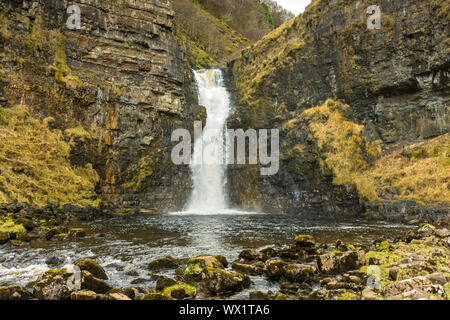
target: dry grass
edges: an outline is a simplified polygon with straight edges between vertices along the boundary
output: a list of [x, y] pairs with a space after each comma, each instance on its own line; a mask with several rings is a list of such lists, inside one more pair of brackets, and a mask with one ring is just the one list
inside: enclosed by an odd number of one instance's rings
[[374, 180], [376, 185], [381, 189], [390, 189], [394, 191], [395, 195], [395, 199], [406, 199], [435, 202], [450, 203], [450, 137], [448, 133], [434, 139], [418, 144], [411, 146], [404, 152], [396, 152], [380, 159], [366, 172], [367, 176]]
[[363, 127], [345, 119], [342, 114], [348, 106], [332, 100], [328, 100], [321, 106], [306, 110], [300, 117], [308, 122], [309, 129], [317, 145], [321, 158], [321, 166], [325, 174], [330, 170], [334, 177], [333, 182], [339, 185], [352, 185], [356, 187], [359, 193], [363, 198], [373, 200], [378, 198], [377, 194], [370, 180], [360, 173], [368, 168], [369, 164], [368, 161], [372, 160], [379, 154], [379, 150], [378, 146], [371, 142], [366, 141], [362, 134], [361, 134]]
[[31, 116], [26, 107], [20, 105], [13, 108], [0, 108], [0, 159], [0, 203], [16, 201], [42, 205], [50, 202], [69, 203], [82, 205], [91, 204], [95, 196], [94, 189], [99, 177], [90, 164], [84, 168], [71, 166], [69, 159], [70, 147], [63, 139], [62, 133], [58, 130], [50, 131], [47, 126]]
[[376, 143], [368, 142], [361, 133], [363, 126], [354, 123], [344, 118], [342, 114], [348, 106], [332, 100], [328, 100], [321, 106], [306, 110], [299, 118], [306, 120], [321, 157], [321, 166], [326, 174], [329, 170], [333, 175], [335, 184], [342, 185], [346, 184], [355, 187], [362, 198], [371, 201], [375, 201], [384, 198], [386, 194], [391, 194], [390, 200], [415, 200], [427, 202], [437, 202], [446, 203], [450, 202], [450, 138], [448, 134], [439, 137], [410, 147], [406, 150], [397, 152], [374, 161], [380, 154], [380, 149]]

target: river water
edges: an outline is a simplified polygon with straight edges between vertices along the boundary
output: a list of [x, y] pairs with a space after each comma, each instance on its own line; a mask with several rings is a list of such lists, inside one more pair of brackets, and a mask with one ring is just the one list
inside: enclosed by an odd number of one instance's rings
[[[38, 241], [16, 247], [11, 244], [0, 246], [0, 286], [17, 285], [25, 285], [30, 281], [35, 280], [39, 274], [49, 269], [44, 260], [51, 256], [64, 257], [65, 262], [60, 265], [69, 264], [79, 258], [88, 257], [96, 259], [105, 269], [109, 277], [108, 282], [115, 287], [125, 287], [133, 285], [132, 281], [138, 278], [140, 283], [135, 285], [154, 285], [146, 265], [151, 261], [169, 255], [178, 258], [194, 257], [201, 254], [222, 254], [231, 262], [237, 258], [240, 251], [246, 248], [261, 248], [271, 245], [287, 245], [297, 234], [312, 234], [319, 242], [330, 243], [339, 239], [363, 245], [369, 245], [376, 239], [382, 237], [391, 238], [410, 229], [410, 226], [382, 222], [315, 220], [306, 220], [302, 216], [282, 214], [254, 214], [234, 213], [215, 215], [164, 214], [163, 215], [118, 217], [103, 219], [73, 226], [86, 228], [88, 233], [85, 238], [74, 241], [64, 240]], [[258, 278], [249, 290], [268, 290], [274, 285]], [[173, 276], [173, 270], [165, 275]], [[244, 291], [241, 295], [249, 294]]]

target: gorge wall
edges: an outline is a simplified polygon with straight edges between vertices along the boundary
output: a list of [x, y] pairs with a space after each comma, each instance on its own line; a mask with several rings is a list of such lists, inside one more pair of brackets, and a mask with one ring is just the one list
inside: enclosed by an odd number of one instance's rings
[[[174, 14], [167, 0], [129, 0], [107, 1], [85, 0], [72, 2], [53, 0], [29, 1], [14, 1], [0, 1], [1, 16], [1, 61], [0, 104], [5, 110], [18, 104], [25, 105], [34, 117], [45, 122], [51, 130], [62, 130], [64, 140], [71, 145], [70, 162], [74, 167], [83, 167], [90, 163], [100, 176], [96, 192], [101, 199], [123, 208], [138, 208], [154, 211], [180, 209], [191, 191], [188, 166], [174, 166], [170, 159], [172, 130], [179, 128], [193, 129], [193, 120], [204, 119], [206, 113], [198, 104], [194, 90], [191, 71], [186, 62], [184, 46], [172, 34]], [[67, 7], [73, 4], [78, 5], [81, 10], [81, 28], [77, 30], [66, 29]], [[11, 193], [8, 200], [18, 200]]]
[[[450, 125], [449, 102], [449, 68], [450, 64], [449, 19], [450, 10], [447, 3], [440, 1], [403, 0], [353, 1], [349, 0], [314, 0], [304, 13], [282, 26], [242, 52], [240, 57], [229, 63], [229, 86], [235, 88], [235, 112], [228, 127], [241, 128], [280, 128], [280, 172], [271, 177], [261, 177], [257, 167], [235, 166], [229, 170], [229, 186], [232, 201], [238, 206], [259, 207], [267, 211], [335, 212], [350, 213], [364, 212], [373, 203], [375, 207], [388, 201], [392, 209], [396, 200], [412, 199], [413, 205], [400, 205], [397, 211], [405, 213], [406, 207], [416, 207], [415, 201], [448, 203], [440, 211], [448, 214], [449, 184], [448, 133]], [[345, 175], [351, 176], [361, 168], [360, 179], [373, 175], [368, 169], [383, 160], [382, 156], [395, 153], [396, 160], [412, 164], [410, 152], [420, 150], [413, 144], [440, 136], [436, 146], [440, 153], [434, 161], [439, 164], [439, 171], [416, 184], [425, 184], [441, 193], [443, 197], [416, 194], [410, 190], [399, 194], [401, 190], [383, 184], [394, 184], [396, 177], [375, 177], [372, 183], [366, 183], [367, 190], [357, 188], [345, 179]], [[381, 10], [381, 30], [367, 29], [367, 7], [377, 4]], [[361, 163], [353, 164], [354, 159], [345, 155], [333, 163], [333, 156], [339, 155], [342, 150], [339, 146], [346, 148], [353, 144], [353, 156]], [[348, 166], [344, 172], [339, 167], [347, 162]], [[400, 159], [402, 149], [405, 159]], [[329, 98], [338, 100], [325, 102]]]
[[[234, 113], [228, 124], [229, 128], [280, 128], [280, 171], [274, 176], [261, 176], [258, 166], [228, 166], [228, 185], [230, 200], [233, 206], [276, 212], [340, 214], [404, 215], [410, 212], [441, 215], [450, 213], [449, 123], [450, 7], [443, 1], [397, 0], [314, 0], [303, 14], [290, 20], [238, 54], [239, 49], [250, 42], [224, 22], [190, 1], [146, 0], [118, 0], [112, 1], [82, 0], [73, 2], [52, 0], [29, 1], [0, 0], [0, 137], [6, 141], [0, 148], [0, 202], [27, 202], [31, 204], [88, 202], [96, 206], [100, 199], [125, 211], [161, 212], [181, 209], [188, 199], [191, 188], [189, 167], [173, 165], [170, 159], [172, 147], [171, 132], [178, 128], [193, 129], [194, 120], [205, 120], [205, 109], [199, 106], [191, 68], [223, 64], [223, 60], [232, 57], [225, 72], [227, 85], [233, 97]], [[71, 30], [66, 27], [68, 5], [77, 4], [81, 11], [81, 29]], [[368, 30], [368, 5], [378, 5], [381, 10], [381, 30]], [[178, 15], [178, 31], [174, 25], [173, 3]], [[186, 6], [195, 14], [179, 17]], [[198, 31], [204, 21], [209, 32]]]

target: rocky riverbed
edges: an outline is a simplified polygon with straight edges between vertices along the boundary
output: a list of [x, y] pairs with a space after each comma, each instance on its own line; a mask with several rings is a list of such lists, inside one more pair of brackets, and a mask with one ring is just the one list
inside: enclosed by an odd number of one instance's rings
[[[410, 228], [395, 236], [386, 235], [368, 242], [345, 239], [332, 241], [309, 229], [314, 236], [305, 233], [283, 242], [272, 234], [273, 244], [258, 241], [248, 244], [248, 249], [238, 251], [227, 259], [224, 248], [214, 247], [194, 256], [165, 256], [160, 249], [160, 256], [142, 263], [130, 262], [133, 268], [125, 270], [130, 281], [122, 284], [111, 278], [117, 278], [117, 274], [104, 259], [93, 258], [93, 254], [78, 255], [76, 261], [69, 263], [57, 256], [45, 256], [47, 268], [28, 281], [11, 281], [0, 289], [0, 299], [82, 300], [227, 299], [296, 299], [448, 299], [450, 292], [450, 235], [448, 222], [443, 221], [438, 225], [422, 224]], [[1, 233], [6, 253], [15, 246], [29, 246], [27, 253], [40, 251], [29, 235], [35, 232], [41, 236], [44, 242], [81, 244], [85, 236], [93, 232], [87, 228], [76, 228], [54, 221], [54, 227], [39, 224], [32, 218], [29, 226], [20, 214], [16, 213], [3, 223]], [[236, 223], [244, 227], [246, 219], [270, 219], [270, 215], [256, 218], [246, 218]], [[99, 239], [108, 235], [96, 234], [94, 238]], [[223, 229], [230, 231], [231, 227], [223, 225]], [[164, 216], [159, 216], [160, 221], [164, 221]], [[170, 217], [170, 224], [174, 224], [174, 220]]]

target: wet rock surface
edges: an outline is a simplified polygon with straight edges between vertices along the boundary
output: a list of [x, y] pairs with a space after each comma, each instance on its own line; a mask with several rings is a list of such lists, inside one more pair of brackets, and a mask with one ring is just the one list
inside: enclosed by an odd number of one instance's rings
[[[332, 96], [351, 106], [345, 116], [351, 121], [362, 126], [362, 135], [373, 141], [378, 141], [385, 155], [395, 150], [400, 153], [403, 147], [448, 133], [450, 121], [448, 79], [448, 24], [445, 6], [440, 2], [429, 3], [418, 0], [396, 0], [380, 3], [385, 20], [381, 30], [367, 30], [367, 5], [357, 1], [333, 2], [318, 0], [283, 28], [243, 51], [241, 56], [228, 64], [228, 87], [232, 89], [235, 111], [228, 124], [230, 128], [271, 128], [280, 130], [280, 168], [276, 176], [261, 176], [257, 167], [237, 165], [229, 167], [228, 178], [233, 203], [240, 207], [258, 207], [267, 212], [286, 211], [330, 215], [340, 214], [357, 215], [365, 212], [370, 217], [398, 220], [449, 216], [449, 203], [425, 203], [400, 197], [394, 201], [395, 189], [380, 193], [382, 201], [367, 201], [348, 185], [335, 184], [332, 173], [322, 168], [323, 155], [308, 130], [308, 124], [297, 120], [304, 111], [322, 104]], [[445, 185], [435, 186], [445, 191]]]
[[[205, 120], [205, 111], [198, 103], [191, 71], [186, 60], [185, 47], [173, 36], [173, 23], [174, 13], [169, 2], [157, 0], [99, 2], [92, 0], [73, 3], [81, 10], [81, 28], [72, 30], [65, 28], [67, 17], [67, 3], [49, 0], [24, 3], [18, 1], [0, 1], [0, 10], [3, 23], [9, 36], [2, 39], [2, 62], [0, 88], [0, 103], [2, 107], [9, 107], [19, 103], [32, 107], [31, 114], [40, 120], [51, 118], [51, 129], [60, 129], [71, 146], [70, 160], [73, 165], [83, 167], [90, 164], [101, 177], [96, 192], [101, 199], [132, 213], [179, 209], [184, 204], [189, 192], [189, 172], [187, 166], [175, 166], [170, 160], [172, 145], [170, 132], [181, 127], [192, 131], [194, 120]], [[76, 207], [72, 210], [84, 211]]]
[[[381, 239], [375, 241], [372, 245], [362, 248], [340, 241], [325, 245], [306, 235], [297, 236], [291, 244], [284, 247], [258, 250], [250, 249], [243, 250], [229, 267], [224, 256], [202, 255], [189, 259], [161, 258], [176, 261], [181, 270], [172, 278], [154, 273], [155, 287], [138, 287], [114, 288], [108, 284], [107, 275], [102, 267], [94, 260], [86, 258], [74, 262], [82, 270], [61, 268], [47, 271], [25, 287], [15, 286], [0, 288], [0, 300], [22, 299], [61, 300], [131, 300], [210, 299], [225, 298], [252, 288], [254, 276], [279, 284], [278, 292], [248, 291], [246, 298], [252, 300], [295, 299], [358, 299], [367, 300], [390, 299], [448, 299], [450, 284], [450, 270], [447, 265], [450, 260], [449, 240], [450, 236], [448, 229], [426, 224], [391, 242]], [[308, 250], [302, 255], [284, 259], [280, 257], [285, 249], [301, 251]], [[270, 251], [271, 259], [266, 256]]]

